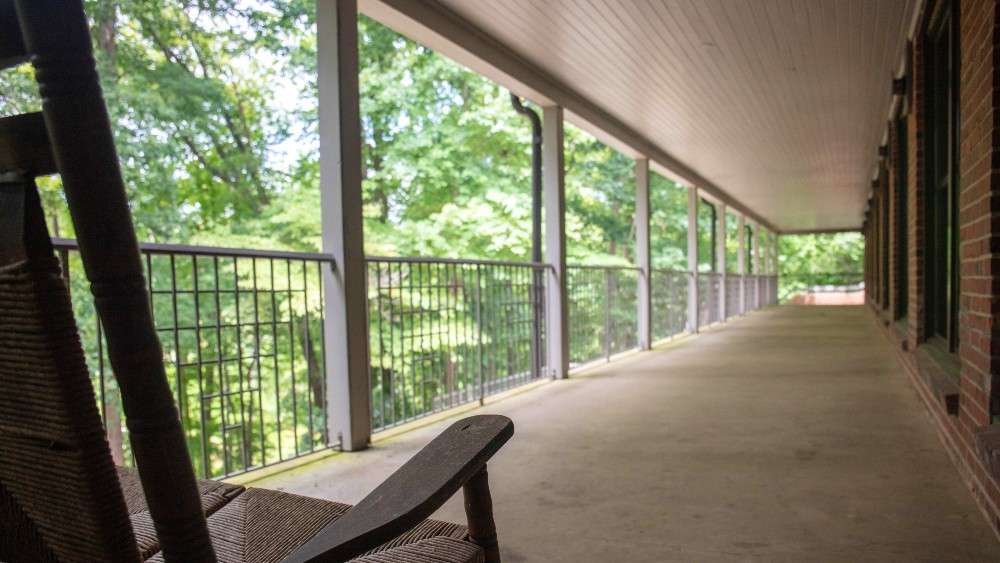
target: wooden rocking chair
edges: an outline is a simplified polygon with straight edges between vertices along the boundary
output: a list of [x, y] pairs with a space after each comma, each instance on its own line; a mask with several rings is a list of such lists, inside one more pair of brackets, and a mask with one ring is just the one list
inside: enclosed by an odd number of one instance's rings
[[[278, 561], [450, 562], [499, 561], [485, 462], [512, 436], [513, 424], [503, 416], [480, 416], [463, 419], [445, 431], [355, 507], [268, 490], [195, 480], [152, 320], [139, 254], [104, 102], [99, 87], [82, 0], [0, 0], [0, 71], [28, 60], [34, 65], [43, 105], [43, 112], [0, 118], [0, 562], [143, 561], [193, 562], [212, 561], [267, 563]], [[34, 178], [59, 172], [77, 234], [81, 256], [107, 338], [109, 355], [119, 386], [138, 472], [114, 468], [74, 320], [69, 295], [49, 238]], [[468, 526], [425, 520], [460, 488], [464, 489]]]

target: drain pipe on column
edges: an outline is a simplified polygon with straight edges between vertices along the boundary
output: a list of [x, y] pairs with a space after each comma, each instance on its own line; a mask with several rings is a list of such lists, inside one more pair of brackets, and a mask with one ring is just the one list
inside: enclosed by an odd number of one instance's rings
[[[536, 264], [542, 262], [541, 233], [542, 211], [541, 206], [542, 184], [542, 128], [541, 119], [537, 112], [524, 106], [519, 97], [511, 93], [511, 104], [515, 111], [529, 119], [532, 127], [532, 236], [531, 261]], [[540, 377], [542, 364], [541, 356], [542, 352], [540, 339], [542, 311], [542, 272], [533, 267], [532, 286], [532, 294], [534, 333], [532, 340], [532, 361], [533, 377]]]

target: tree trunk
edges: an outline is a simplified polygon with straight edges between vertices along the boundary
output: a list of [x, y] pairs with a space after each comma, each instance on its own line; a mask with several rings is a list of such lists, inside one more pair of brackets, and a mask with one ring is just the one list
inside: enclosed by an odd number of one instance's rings
[[304, 356], [306, 361], [308, 374], [310, 391], [313, 398], [313, 405], [317, 405], [322, 407], [325, 403], [323, 380], [325, 376], [316, 354], [311, 337], [309, 326], [304, 317], [301, 320], [301, 326], [298, 333]]
[[111, 1], [98, 3], [104, 7], [94, 12], [95, 25], [94, 30], [97, 47], [99, 51], [104, 54], [106, 67], [102, 74], [105, 79], [113, 79], [117, 74], [115, 73], [117, 50], [117, 1]]

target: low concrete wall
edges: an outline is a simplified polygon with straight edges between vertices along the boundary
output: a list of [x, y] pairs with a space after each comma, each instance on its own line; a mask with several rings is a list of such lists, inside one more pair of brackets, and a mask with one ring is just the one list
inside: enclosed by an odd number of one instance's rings
[[807, 293], [798, 293], [793, 295], [788, 299], [788, 303], [798, 305], [864, 305], [864, 292], [860, 290], [856, 291], [827, 292]]

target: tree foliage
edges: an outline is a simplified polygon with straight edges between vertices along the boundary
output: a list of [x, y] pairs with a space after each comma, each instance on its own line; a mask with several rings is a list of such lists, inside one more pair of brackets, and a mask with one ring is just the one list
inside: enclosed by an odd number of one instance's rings
[[[312, 0], [184, 0], [87, 0], [95, 51], [140, 240], [317, 250], [320, 242], [315, 18]], [[530, 256], [530, 124], [511, 109], [508, 92], [455, 63], [363, 16], [358, 24], [363, 150], [363, 189], [366, 253], [380, 255], [414, 255], [524, 260]], [[634, 262], [633, 161], [569, 125], [566, 133], [568, 253], [572, 262]], [[30, 66], [0, 75], [0, 112], [6, 114], [38, 109]], [[52, 222], [63, 236], [73, 236], [56, 181], [44, 187]]]
[[783, 235], [779, 237], [779, 275], [788, 276], [809, 275], [831, 273], [861, 273], [863, 268], [864, 241], [860, 233], [846, 233], [795, 235]]
[[[98, 67], [139, 240], [265, 249], [319, 250], [321, 239], [314, 0], [85, 0]], [[528, 260], [531, 240], [530, 123], [512, 109], [508, 91], [363, 16], [359, 30], [365, 252], [370, 255], [423, 256]], [[313, 388], [323, 379], [313, 350], [321, 350], [318, 291], [293, 290], [301, 276], [282, 270], [282, 262], [157, 256], [148, 261], [155, 316], [193, 459], [201, 475], [218, 475], [313, 449], [324, 425], [323, 393]], [[566, 127], [567, 247], [571, 263], [634, 263], [634, 162], [571, 125]], [[437, 293], [420, 288], [428, 273], [418, 268], [419, 279], [369, 267], [370, 285], [396, 284], [397, 290], [382, 296], [389, 312], [370, 310], [372, 327], [390, 327], [390, 341], [407, 342], [408, 354], [372, 347], [373, 382], [390, 381], [389, 388], [373, 387], [373, 398], [387, 390], [412, 413], [433, 410], [436, 389], [466, 385], [453, 371], [464, 364], [453, 343], [413, 336], [430, 332], [411, 320], [429, 321], [432, 293], [440, 300], [441, 286], [458, 293], [468, 278], [437, 285]], [[115, 384], [102, 349], [100, 331], [77, 254], [68, 261], [78, 323], [96, 389], [108, 392], [100, 402], [117, 462], [129, 460]], [[670, 182], [653, 176], [653, 255], [660, 266], [683, 267], [686, 193]], [[508, 346], [505, 357], [522, 361], [527, 341], [496, 337], [524, 327], [481, 325], [476, 306], [445, 300], [452, 308], [440, 313], [440, 326], [479, 326], [466, 346]], [[30, 65], [0, 73], [0, 116], [38, 110], [40, 104]], [[482, 273], [482, 291], [466, 287], [469, 295], [494, 295], [498, 307], [527, 302], [526, 285], [506, 270]], [[39, 182], [52, 234], [74, 237], [58, 177]], [[622, 344], [634, 340], [634, 272], [625, 271], [613, 324]], [[413, 363], [430, 360], [449, 371], [441, 380]], [[590, 347], [598, 334], [579, 313], [576, 320]], [[481, 312], [496, 323], [516, 322], [505, 309]], [[256, 412], [255, 427], [244, 427], [233, 413]], [[604, 326], [605, 314], [593, 311], [594, 322]], [[319, 279], [315, 265], [301, 278]]]

